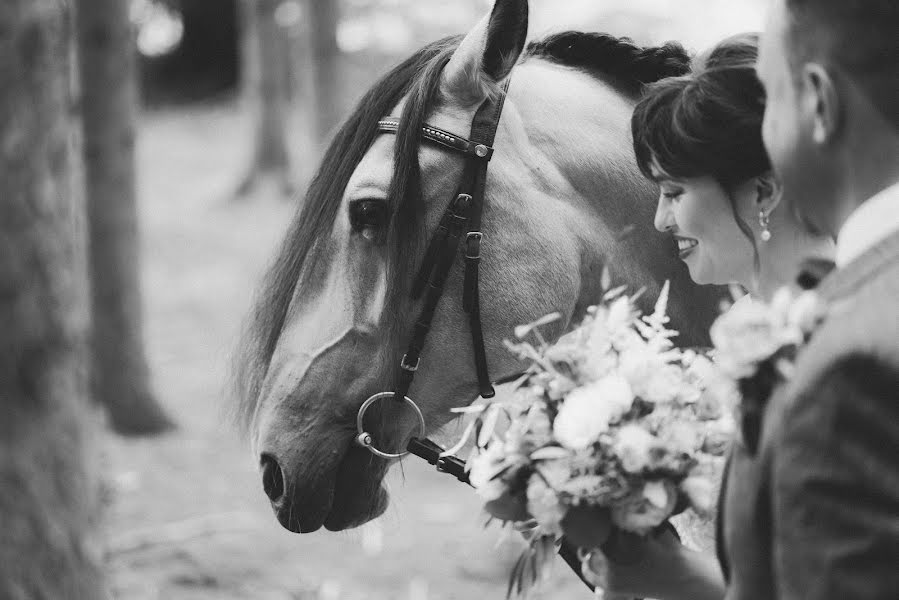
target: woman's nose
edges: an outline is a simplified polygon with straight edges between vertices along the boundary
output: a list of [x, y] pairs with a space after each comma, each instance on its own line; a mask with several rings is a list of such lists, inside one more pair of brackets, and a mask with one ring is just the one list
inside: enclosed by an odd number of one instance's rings
[[664, 233], [673, 228], [674, 224], [673, 214], [671, 210], [670, 203], [666, 198], [660, 197], [658, 201], [654, 221], [654, 225], [657, 230]]

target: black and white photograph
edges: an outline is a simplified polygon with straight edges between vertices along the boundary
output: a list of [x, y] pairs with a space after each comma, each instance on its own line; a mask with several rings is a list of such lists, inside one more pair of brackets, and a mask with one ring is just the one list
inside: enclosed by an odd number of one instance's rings
[[0, 600], [899, 600], [899, 3], [895, 0], [1, 0], [0, 5]]

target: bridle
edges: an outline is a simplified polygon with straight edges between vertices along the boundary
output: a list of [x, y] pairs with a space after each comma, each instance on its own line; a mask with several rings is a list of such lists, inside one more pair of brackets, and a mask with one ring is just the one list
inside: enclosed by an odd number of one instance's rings
[[[465, 462], [445, 452], [441, 446], [427, 438], [424, 417], [416, 403], [407, 396], [421, 361], [421, 354], [449, 274], [459, 250], [460, 242], [464, 239], [464, 273], [462, 306], [468, 318], [478, 382], [479, 397], [492, 398], [495, 393], [487, 362], [480, 311], [479, 284], [479, 269], [483, 236], [481, 225], [488, 164], [494, 153], [493, 144], [509, 86], [508, 78], [497, 94], [484, 100], [475, 113], [468, 138], [428, 124], [422, 125], [421, 138], [464, 156], [464, 168], [459, 185], [428, 244], [423, 261], [412, 286], [411, 295], [413, 300], [424, 300], [410, 340], [400, 362], [396, 386], [393, 391], [374, 394], [362, 404], [357, 415], [357, 443], [379, 457], [387, 459], [399, 458], [409, 453], [416, 455], [462, 482], [469, 483]], [[369, 407], [382, 400], [403, 401], [417, 416], [420, 434], [410, 440], [404, 453], [385, 453], [374, 446], [371, 434], [365, 431], [364, 416]], [[581, 576], [581, 559], [576, 548], [563, 538], [558, 553], [592, 591], [594, 586]], [[400, 119], [389, 117], [378, 121], [379, 133], [396, 134], [400, 125]], [[518, 373], [494, 382], [500, 384], [518, 379], [523, 373]]]
[[[488, 164], [494, 153], [493, 145], [509, 84], [508, 78], [498, 92], [481, 103], [475, 113], [468, 138], [428, 124], [422, 126], [421, 135], [423, 139], [462, 155], [464, 164], [460, 182], [428, 244], [423, 260], [411, 288], [411, 299], [422, 301], [420, 313], [414, 325], [411, 338], [400, 361], [396, 384], [392, 392], [381, 392], [368, 398], [357, 414], [358, 443], [382, 458], [397, 458], [407, 453], [386, 453], [374, 447], [371, 435], [365, 432], [363, 421], [365, 411], [377, 401], [391, 399], [401, 400], [415, 412], [421, 430], [413, 442], [426, 442], [424, 419], [420, 410], [408, 394], [421, 361], [421, 355], [449, 274], [463, 239], [464, 272], [462, 306], [468, 318], [480, 398], [491, 398], [495, 394], [487, 362], [480, 311], [479, 274], [483, 236], [481, 226]], [[378, 122], [378, 131], [385, 134], [396, 134], [400, 125], [399, 118], [387, 117]]]

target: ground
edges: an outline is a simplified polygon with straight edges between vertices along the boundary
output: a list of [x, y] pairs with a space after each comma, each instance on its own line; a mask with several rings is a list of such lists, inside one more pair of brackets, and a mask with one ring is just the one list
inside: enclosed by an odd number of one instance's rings
[[[191, 110], [155, 111], [143, 117], [138, 151], [142, 260], [146, 339], [154, 387], [160, 401], [179, 423], [178, 431], [155, 439], [127, 440], [104, 434], [104, 471], [108, 486], [105, 528], [109, 542], [110, 582], [114, 598], [122, 600], [280, 599], [305, 600], [442, 600], [480, 598], [501, 600], [518, 544], [513, 540], [497, 546], [501, 534], [495, 526], [485, 530], [479, 500], [470, 489], [412, 458], [388, 477], [393, 500], [386, 516], [353, 532], [298, 535], [283, 530], [272, 515], [253, 458], [225, 418], [228, 359], [256, 283], [296, 205], [277, 197], [275, 186], [264, 187], [245, 200], [233, 201], [230, 196], [249, 157], [250, 122], [236, 104], [226, 103]], [[561, 561], [545, 596], [575, 600], [592, 597]], [[295, 139], [295, 156], [309, 157], [300, 134]]]

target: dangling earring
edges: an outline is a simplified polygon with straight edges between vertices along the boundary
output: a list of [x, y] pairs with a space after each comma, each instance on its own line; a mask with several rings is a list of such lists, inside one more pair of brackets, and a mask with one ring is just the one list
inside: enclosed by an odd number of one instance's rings
[[759, 212], [759, 224], [762, 229], [760, 236], [762, 241], [767, 242], [771, 239], [772, 235], [769, 226], [769, 216], [763, 210]]

